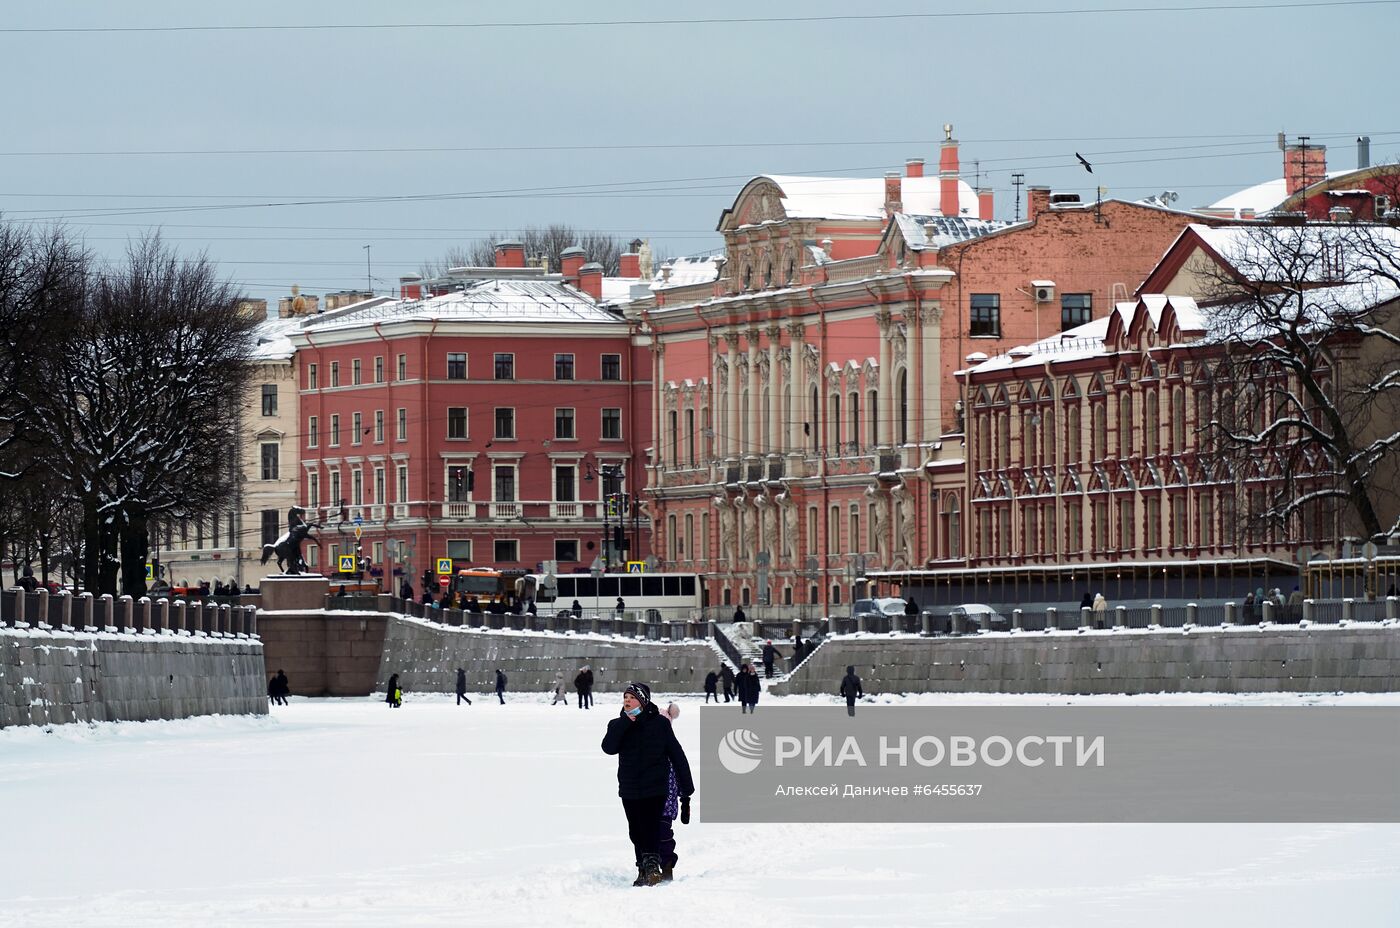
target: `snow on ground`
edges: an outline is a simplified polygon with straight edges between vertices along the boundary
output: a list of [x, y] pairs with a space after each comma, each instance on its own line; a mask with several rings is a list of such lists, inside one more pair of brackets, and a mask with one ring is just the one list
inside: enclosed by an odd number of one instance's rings
[[[410, 694], [399, 711], [375, 699], [295, 700], [272, 715], [0, 731], [0, 795], [5, 811], [0, 853], [0, 926], [411, 926], [764, 925], [1131, 926], [1135, 928], [1400, 923], [1400, 826], [1384, 825], [719, 825], [677, 825], [681, 858], [674, 885], [633, 889], [630, 845], [615, 788], [615, 763], [598, 745], [617, 697], [604, 695], [592, 713], [556, 706], [535, 694], [456, 707], [450, 697]], [[914, 696], [881, 699], [898, 704], [1400, 704], [1400, 696], [1271, 696], [1084, 697]], [[692, 753], [698, 741], [697, 698], [684, 697], [677, 732]], [[759, 707], [834, 702], [823, 697], [764, 698]]]

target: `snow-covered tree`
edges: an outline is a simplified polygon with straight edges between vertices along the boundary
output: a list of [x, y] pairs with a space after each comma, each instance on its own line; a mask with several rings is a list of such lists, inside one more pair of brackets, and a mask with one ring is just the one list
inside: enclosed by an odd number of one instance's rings
[[[1207, 339], [1219, 343], [1225, 359], [1216, 369], [1216, 382], [1226, 387], [1203, 426], [1202, 449], [1236, 475], [1243, 506], [1252, 519], [1286, 525], [1321, 510], [1339, 512], [1342, 531], [1377, 540], [1400, 529], [1400, 304], [1400, 230], [1380, 223], [1330, 223], [1326, 224], [1262, 224], [1231, 232], [1228, 250], [1213, 277], [1209, 299], [1212, 330]], [[1262, 473], [1246, 487], [1240, 475]]]

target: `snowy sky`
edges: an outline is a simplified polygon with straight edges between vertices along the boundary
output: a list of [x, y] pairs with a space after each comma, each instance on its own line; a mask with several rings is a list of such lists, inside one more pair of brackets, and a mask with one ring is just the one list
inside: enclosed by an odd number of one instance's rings
[[[674, 6], [525, 0], [508, 6], [438, 2], [245, 3], [214, 6], [152, 0], [138, 5], [59, 1], [8, 7], [0, 29], [0, 78], [6, 88], [6, 131], [0, 141], [0, 211], [10, 220], [64, 218], [101, 255], [119, 255], [128, 237], [157, 226], [180, 247], [207, 252], [252, 295], [275, 298], [296, 282], [311, 293], [365, 286], [367, 243], [377, 290], [383, 292], [425, 260], [487, 233], [554, 221], [650, 240], [660, 254], [691, 254], [717, 247], [714, 225], [745, 179], [759, 173], [877, 176], [918, 156], [935, 165], [944, 122], [954, 123], [967, 176], [978, 159], [1004, 219], [1012, 210], [1011, 175], [1091, 196], [1096, 182], [1123, 198], [1176, 190], [1179, 206], [1199, 205], [1282, 174], [1277, 132], [1329, 145], [1329, 168], [1355, 166], [1355, 136], [1371, 135], [1373, 163], [1400, 157], [1400, 125], [1361, 88], [1388, 85], [1387, 57], [1355, 36], [1392, 34], [1400, 23], [1400, 4], [1193, 12], [1106, 12], [1144, 4], [1138, 0], [1085, 0], [1094, 14], [1031, 15], [1066, 5], [1033, 0], [999, 3], [808, 0], [757, 5], [736, 0]], [[509, 27], [177, 31], [17, 32], [26, 29], [502, 22], [526, 23]], [[963, 17], [545, 27], [540, 22], [617, 19], [875, 16], [912, 12], [980, 14]], [[373, 198], [370, 202], [270, 206], [340, 198]], [[1076, 164], [1076, 150], [1096, 165], [1092, 177]]]

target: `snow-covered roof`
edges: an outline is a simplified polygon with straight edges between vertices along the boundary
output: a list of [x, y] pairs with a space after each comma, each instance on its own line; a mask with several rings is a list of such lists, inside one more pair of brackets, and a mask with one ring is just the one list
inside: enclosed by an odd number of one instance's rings
[[[885, 178], [810, 177], [767, 174], [763, 176], [775, 183], [782, 191], [782, 205], [787, 218], [868, 219], [883, 219], [885, 215]], [[904, 209], [911, 214], [941, 215], [941, 179], [936, 176], [902, 177], [900, 198]], [[977, 193], [966, 181], [959, 180], [959, 213], [966, 216], [977, 216], [979, 211]]]
[[[1350, 247], [1356, 230], [1345, 224], [1315, 222], [1304, 225], [1269, 226], [1265, 228], [1250, 225], [1213, 227], [1200, 224], [1190, 224], [1182, 234], [1193, 233], [1225, 260], [1257, 280], [1274, 281], [1293, 278], [1299, 268], [1283, 268], [1276, 260], [1277, 255], [1287, 256], [1293, 249], [1286, 243], [1291, 239], [1298, 239], [1296, 249], [1306, 253], [1323, 244], [1333, 244], [1344, 251]], [[1377, 246], [1388, 245], [1392, 253], [1400, 253], [1400, 228], [1378, 224], [1365, 226], [1365, 240]], [[1317, 261], [1299, 265], [1310, 275], [1313, 282], [1331, 283], [1336, 270], [1329, 262]], [[1269, 271], [1271, 263], [1277, 270]]]
[[286, 318], [271, 318], [259, 323], [254, 332], [255, 343], [252, 356], [255, 361], [290, 360], [294, 353], [294, 349], [288, 335], [300, 329], [303, 318], [295, 317]]
[[542, 276], [538, 279], [505, 279], [493, 278], [465, 280], [463, 290], [419, 300], [375, 300], [308, 318], [302, 331], [316, 332], [388, 321], [451, 320], [520, 324], [570, 322], [622, 324], [620, 317], [564, 283], [558, 275]]
[[913, 249], [938, 248], [975, 238], [1006, 228], [1014, 224], [1008, 220], [984, 220], [966, 216], [948, 217], [940, 214], [922, 215], [900, 212], [894, 218], [907, 244]]
[[[1285, 178], [1280, 177], [1236, 192], [1217, 201], [1206, 208], [1213, 212], [1228, 212], [1238, 218], [1247, 210], [1257, 215], [1273, 210], [1288, 198], [1287, 183]], [[1355, 172], [1353, 169], [1326, 172], [1326, 176], [1328, 180]]]
[[701, 255], [689, 257], [681, 257], [670, 259], [662, 264], [662, 268], [669, 266], [669, 275], [663, 280], [662, 269], [658, 268], [651, 283], [652, 289], [692, 285], [713, 282], [719, 277], [719, 255]]

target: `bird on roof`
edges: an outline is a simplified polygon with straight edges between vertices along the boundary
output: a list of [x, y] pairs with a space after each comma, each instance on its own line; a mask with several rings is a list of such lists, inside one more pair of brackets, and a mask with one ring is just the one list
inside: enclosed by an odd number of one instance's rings
[[1091, 165], [1082, 155], [1077, 152], [1074, 154], [1078, 160], [1088, 173], [1093, 173]]

